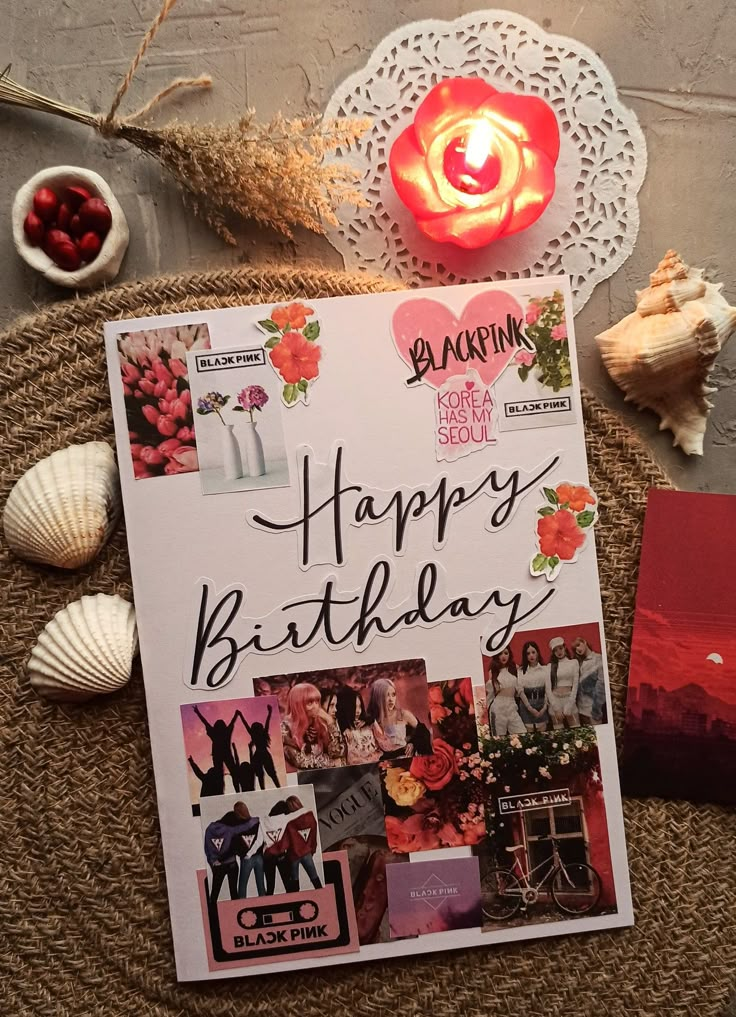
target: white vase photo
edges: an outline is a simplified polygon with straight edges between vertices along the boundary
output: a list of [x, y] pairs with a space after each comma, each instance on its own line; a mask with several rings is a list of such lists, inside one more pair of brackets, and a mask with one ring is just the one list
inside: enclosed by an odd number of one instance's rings
[[223, 469], [224, 475], [226, 480], [236, 480], [243, 477], [243, 469], [240, 448], [238, 441], [234, 433], [234, 425], [230, 424], [225, 424], [222, 430], [223, 444]]
[[263, 444], [255, 421], [244, 421], [242, 425], [242, 443], [247, 462], [248, 473], [249, 477], [258, 477], [266, 475], [266, 468]]

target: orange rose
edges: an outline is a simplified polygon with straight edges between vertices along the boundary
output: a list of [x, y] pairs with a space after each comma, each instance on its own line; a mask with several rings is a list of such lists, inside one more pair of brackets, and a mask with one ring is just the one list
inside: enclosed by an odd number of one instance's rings
[[269, 353], [270, 358], [273, 365], [287, 384], [296, 384], [303, 379], [309, 381], [315, 379], [319, 373], [319, 361], [321, 357], [321, 350], [319, 346], [307, 340], [301, 333], [289, 331]]
[[444, 697], [443, 690], [439, 684], [431, 684], [429, 688], [430, 718], [432, 724], [435, 725], [448, 716], [452, 713], [444, 704]]
[[596, 500], [592, 492], [586, 486], [574, 486], [570, 484], [562, 483], [555, 489], [560, 505], [568, 504], [570, 508], [575, 512], [579, 512], [584, 510], [586, 505], [595, 505]]
[[283, 331], [287, 324], [291, 328], [298, 329], [304, 327], [306, 323], [306, 318], [314, 314], [314, 310], [300, 303], [296, 302], [289, 305], [274, 308], [271, 315], [271, 320]]
[[584, 532], [579, 526], [573, 513], [567, 510], [558, 510], [552, 514], [540, 518], [537, 523], [537, 530], [541, 553], [549, 557], [556, 556], [562, 561], [571, 561], [579, 548], [583, 545], [585, 538]]

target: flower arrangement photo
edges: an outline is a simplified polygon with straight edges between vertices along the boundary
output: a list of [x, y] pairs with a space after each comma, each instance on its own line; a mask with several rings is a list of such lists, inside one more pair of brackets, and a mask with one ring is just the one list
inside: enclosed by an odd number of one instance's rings
[[197, 399], [197, 414], [204, 416], [216, 414], [226, 429], [223, 433], [223, 468], [226, 479], [235, 480], [240, 479], [245, 475], [252, 477], [260, 477], [266, 474], [266, 464], [262, 441], [256, 430], [256, 422], [253, 411], [261, 413], [269, 400], [269, 395], [261, 384], [251, 384], [244, 387], [237, 395], [237, 405], [232, 407], [234, 413], [249, 413], [249, 420], [245, 422], [246, 430], [243, 435], [243, 442], [246, 460], [244, 473], [243, 456], [239, 441], [233, 432], [234, 425], [226, 421], [222, 413], [232, 396], [212, 390]]
[[133, 467], [136, 480], [198, 471], [198, 460], [186, 355], [191, 350], [210, 349], [208, 325], [204, 324], [178, 326], [121, 334], [118, 348]]
[[264, 345], [268, 351], [271, 364], [283, 383], [282, 400], [288, 407], [300, 401], [306, 404], [308, 400], [310, 383], [317, 379], [322, 352], [317, 340], [321, 334], [318, 320], [306, 321], [315, 314], [313, 309], [297, 301], [288, 305], [281, 305], [274, 307], [269, 318], [259, 321], [258, 327], [269, 336]]
[[250, 422], [256, 424], [252, 413], [255, 411], [261, 412], [269, 400], [268, 394], [262, 386], [257, 384], [253, 384], [243, 388], [237, 395], [238, 405], [233, 407], [234, 412], [249, 412]]
[[525, 315], [525, 334], [535, 345], [535, 352], [520, 349], [515, 356], [518, 375], [522, 382], [526, 381], [532, 372], [540, 384], [557, 392], [572, 385], [572, 374], [563, 294], [556, 289], [551, 296], [532, 298], [527, 307]]
[[592, 784], [600, 784], [597, 735], [594, 727], [582, 727], [567, 730], [547, 732], [536, 731], [524, 734], [498, 737], [491, 735], [489, 725], [479, 725], [479, 742], [482, 759], [489, 763], [487, 781], [497, 793], [508, 793], [523, 782], [538, 784], [541, 791], [563, 775], [560, 768], [564, 768], [566, 778], [575, 773], [588, 772]]
[[598, 499], [592, 490], [584, 485], [562, 482], [555, 488], [543, 488], [545, 502], [537, 511], [536, 534], [537, 552], [530, 560], [531, 575], [545, 575], [550, 582], [555, 579], [563, 564], [575, 561], [598, 517]]
[[205, 416], [215, 413], [218, 417], [223, 425], [227, 426], [221, 412], [224, 409], [230, 398], [230, 395], [224, 395], [216, 391], [212, 391], [199, 398], [197, 402], [197, 414]]
[[472, 685], [469, 677], [429, 684], [430, 715], [433, 733], [432, 754], [395, 760], [380, 765], [388, 846], [394, 853], [403, 854], [446, 847], [472, 846], [478, 844], [486, 835], [484, 812], [485, 787], [491, 762], [482, 759], [479, 750]]

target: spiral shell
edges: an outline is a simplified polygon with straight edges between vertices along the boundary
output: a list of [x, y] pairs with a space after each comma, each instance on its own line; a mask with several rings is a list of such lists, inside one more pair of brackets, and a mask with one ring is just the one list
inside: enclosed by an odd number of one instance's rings
[[10, 492], [3, 514], [3, 529], [10, 548], [20, 557], [33, 562], [69, 569], [81, 567], [94, 559], [113, 531], [120, 517], [122, 509], [118, 469], [111, 449], [105, 442], [91, 442], [85, 444], [68, 446], [39, 461], [20, 478]]
[[612, 378], [639, 409], [651, 408], [661, 418], [660, 429], [670, 429], [674, 435], [674, 446], [680, 446], [685, 453], [702, 455], [707, 418], [712, 405], [707, 396], [716, 390], [708, 384], [711, 367], [719, 352], [736, 327], [736, 307], [730, 306], [720, 293], [722, 286], [704, 281], [703, 270], [688, 267], [675, 251], [669, 250], [650, 278], [650, 286], [637, 292], [637, 310], [596, 337], [603, 361]]
[[97, 594], [83, 597], [59, 611], [45, 627], [31, 653], [27, 666], [31, 685], [40, 696], [53, 701], [83, 702], [98, 695], [112, 692], [128, 683], [138, 644], [134, 606], [117, 595]]

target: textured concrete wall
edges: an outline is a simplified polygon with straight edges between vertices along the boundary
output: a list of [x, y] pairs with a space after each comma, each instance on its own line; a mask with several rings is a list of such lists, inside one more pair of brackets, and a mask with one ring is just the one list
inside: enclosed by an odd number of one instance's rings
[[[710, 278], [722, 281], [732, 303], [736, 303], [736, 273], [734, 212], [736, 81], [736, 5], [728, 0], [622, 0], [614, 4], [597, 0], [519, 0], [513, 7], [553, 31], [580, 39], [603, 56], [620, 88], [646, 96], [627, 99], [640, 118], [649, 146], [649, 171], [640, 196], [641, 228], [635, 253], [616, 276], [599, 286], [576, 322], [584, 381], [639, 429], [681, 488], [736, 492], [736, 342], [720, 356], [716, 377], [719, 386], [702, 459], [687, 458], [671, 448], [670, 433], [657, 434], [655, 417], [625, 408], [620, 394], [602, 373], [593, 335], [632, 309], [633, 296], [668, 247], [677, 247], [688, 262], [706, 267]], [[165, 114], [224, 121], [252, 105], [264, 119], [275, 112], [321, 111], [335, 84], [364, 64], [375, 43], [398, 25], [426, 17], [452, 18], [483, 6], [476, 0], [207, 0], [180, 0], [136, 75], [126, 109], [134, 109], [174, 77], [208, 71], [216, 81], [212, 91], [167, 102]], [[293, 243], [254, 228], [243, 231], [243, 249], [229, 249], [183, 208], [180, 196], [150, 160], [119, 142], [106, 143], [85, 128], [39, 115], [0, 109], [0, 253], [5, 282], [0, 292], [0, 323], [60, 297], [16, 257], [8, 228], [13, 192], [33, 173], [44, 166], [66, 163], [88, 166], [105, 176], [124, 206], [131, 229], [131, 245], [119, 279], [244, 262], [292, 261], [309, 257], [337, 267], [341, 259], [324, 240], [301, 234]], [[62, 0], [0, 0], [0, 68], [11, 62], [15, 79], [72, 103], [104, 112], [158, 5], [158, 0]]]

